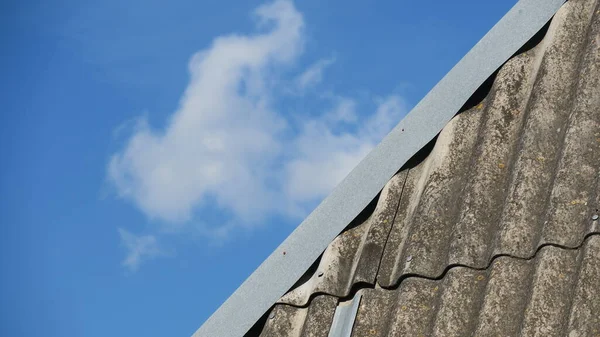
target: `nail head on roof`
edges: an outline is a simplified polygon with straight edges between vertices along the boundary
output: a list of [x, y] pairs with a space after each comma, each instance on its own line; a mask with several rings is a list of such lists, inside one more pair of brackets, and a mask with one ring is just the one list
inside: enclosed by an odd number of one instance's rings
[[592, 220], [598, 220], [599, 219], [599, 215], [597, 214], [595, 214], [592, 216]]
[[407, 262], [413, 261], [411, 260], [413, 259], [412, 255], [409, 255], [406, 260], [407, 260]]
[[272, 312], [269, 316], [269, 319], [273, 319], [275, 316], [276, 315]]

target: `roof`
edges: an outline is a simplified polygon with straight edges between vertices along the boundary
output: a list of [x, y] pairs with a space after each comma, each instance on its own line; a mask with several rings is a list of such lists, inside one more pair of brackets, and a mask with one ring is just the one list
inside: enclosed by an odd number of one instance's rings
[[[563, 4], [565, 0], [521, 0], [505, 16], [426, 96], [257, 269], [205, 323], [193, 336], [241, 336], [253, 326], [252, 334], [259, 330], [266, 317], [264, 313], [278, 301], [287, 305], [311, 307], [313, 299], [324, 293], [334, 295], [334, 300], [344, 299], [362, 285], [398, 284], [403, 277], [416, 273], [427, 275], [450, 265], [453, 258], [482, 258], [469, 250], [486, 250], [485, 229], [471, 230], [479, 235], [479, 246], [454, 245], [447, 224], [452, 218], [444, 211], [457, 209], [457, 195], [471, 167], [459, 169], [443, 166], [456, 161], [461, 164], [469, 150], [483, 148], [475, 145], [479, 140], [466, 137], [458, 143], [452, 142], [467, 130], [481, 139], [488, 138], [474, 131], [485, 128], [487, 121], [478, 111], [489, 111], [485, 104], [473, 106], [472, 102], [489, 88], [489, 77], [520, 49], [541, 29]], [[477, 188], [486, 188], [485, 181], [480, 185], [471, 183], [473, 208], [479, 201]], [[520, 68], [553, 69], [540, 67], [546, 57], [539, 57]], [[528, 172], [511, 168], [512, 163], [495, 163], [505, 166], [504, 172], [521, 172], [529, 179]], [[520, 100], [508, 94], [493, 96], [498, 102]], [[406, 245], [404, 236], [409, 229], [411, 238], [429, 238]], [[474, 219], [484, 215], [465, 213], [464, 226]], [[372, 215], [373, 199], [380, 194], [378, 206]], [[516, 188], [515, 198], [531, 191]], [[510, 201], [502, 200], [496, 207], [511, 205]], [[445, 248], [456, 252], [442, 258]], [[518, 102], [528, 105], [535, 95]], [[402, 258], [412, 261], [406, 267], [401, 264]], [[520, 159], [514, 165], [526, 165], [526, 159]], [[357, 240], [345, 240], [352, 232]], [[407, 211], [423, 213], [401, 213], [402, 206]], [[396, 225], [404, 217], [405, 225]], [[522, 218], [533, 216], [525, 211]], [[298, 287], [286, 294], [295, 283]], [[550, 74], [538, 78], [553, 78]], [[514, 120], [526, 120], [516, 115]], [[432, 142], [443, 127], [444, 131]], [[320, 267], [313, 263], [319, 258]], [[524, 58], [519, 56], [510, 60], [520, 60]], [[356, 305], [343, 312], [351, 312]], [[377, 222], [376, 217], [382, 217], [382, 222]], [[309, 273], [318, 269], [316, 276]], [[463, 112], [452, 120], [458, 111]], [[405, 168], [395, 176], [399, 168]], [[366, 226], [362, 218], [368, 218]], [[511, 86], [520, 86], [513, 81]], [[435, 241], [436, 245], [425, 245]], [[570, 0], [576, 4], [582, 1]], [[394, 239], [397, 243], [394, 253]]]
[[413, 157], [385, 186], [376, 202], [330, 243], [321, 258], [256, 326], [252, 333], [268, 336], [386, 336], [392, 335], [429, 336], [498, 335], [507, 336], [595, 336], [600, 334], [600, 225], [598, 218], [600, 205], [600, 0], [569, 0], [556, 14], [552, 21], [503, 66], [470, 100], [468, 104], [445, 126], [437, 138]]
[[[328, 295], [317, 295], [307, 307], [276, 305], [262, 330], [261, 337], [330, 336], [330, 329], [336, 310], [352, 304], [354, 298], [359, 298], [354, 322], [348, 325], [354, 336], [555, 336], [597, 336], [600, 329], [600, 295], [598, 291], [600, 276], [600, 236], [594, 235], [584, 240], [581, 245], [573, 249], [550, 245], [542, 247], [533, 258], [523, 259], [510, 256], [498, 256], [484, 269], [456, 266], [450, 268], [440, 277], [431, 279], [419, 276], [406, 277], [396, 288], [360, 288], [350, 300], [338, 302], [338, 298]], [[332, 336], [352, 336], [348, 333]]]

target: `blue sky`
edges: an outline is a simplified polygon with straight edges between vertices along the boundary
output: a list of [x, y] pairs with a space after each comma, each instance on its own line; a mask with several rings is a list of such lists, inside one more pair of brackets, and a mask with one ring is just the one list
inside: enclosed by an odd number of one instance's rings
[[2, 77], [0, 81], [3, 110], [0, 126], [1, 175], [0, 214], [0, 336], [190, 336], [344, 176], [510, 8], [516, 1], [343, 1], [339, 0], [271, 1], [85, 1], [4, 1], [0, 6]]

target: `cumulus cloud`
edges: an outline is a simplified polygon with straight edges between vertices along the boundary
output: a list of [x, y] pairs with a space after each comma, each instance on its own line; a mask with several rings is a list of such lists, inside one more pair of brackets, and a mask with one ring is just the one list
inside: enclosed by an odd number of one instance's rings
[[219, 206], [230, 208], [242, 218], [254, 219], [265, 212], [275, 200], [272, 191], [265, 188], [270, 178], [269, 165], [281, 150], [277, 136], [286, 126], [286, 121], [270, 108], [271, 97], [268, 83], [269, 73], [278, 67], [294, 60], [302, 49], [303, 18], [290, 1], [278, 1], [258, 8], [255, 13], [261, 25], [271, 25], [271, 31], [251, 36], [231, 35], [217, 38], [209, 48], [194, 55], [189, 65], [191, 80], [181, 100], [179, 107], [164, 130], [154, 130], [144, 120], [139, 124], [124, 150], [114, 155], [109, 162], [109, 178], [115, 185], [120, 195], [135, 202], [148, 216], [175, 223], [189, 221], [194, 207], [212, 197]]
[[136, 271], [143, 260], [150, 259], [164, 254], [159, 247], [155, 236], [151, 235], [137, 236], [120, 227], [118, 231], [123, 245], [127, 250], [126, 258], [122, 261], [122, 265], [131, 271]]
[[[313, 118], [294, 119], [275, 109], [277, 78], [287, 69], [291, 69], [304, 49], [304, 20], [291, 1], [279, 0], [259, 7], [254, 13], [261, 32], [251, 35], [233, 34], [216, 38], [210, 46], [194, 55], [189, 64], [191, 78], [178, 107], [164, 127], [156, 129], [150, 126], [145, 118], [140, 118], [123, 148], [110, 157], [107, 175], [119, 196], [132, 202], [151, 219], [157, 220], [163, 230], [176, 230], [191, 222], [205, 225], [199, 230], [210, 236], [226, 237], [237, 226], [251, 227], [263, 222], [269, 216], [302, 217], [308, 211], [307, 206], [325, 196], [381, 139], [399, 120], [405, 109], [400, 96], [389, 96], [374, 102], [375, 112], [368, 117], [357, 113], [357, 102], [350, 98], [333, 96], [331, 108]], [[131, 247], [147, 247], [143, 249], [133, 249], [123, 264], [136, 267], [142, 257], [155, 256], [156, 238], [149, 236], [138, 238], [120, 229], [124, 242], [134, 242]], [[323, 69], [334, 61], [330, 59], [318, 62], [297, 78], [305, 86], [321, 81]], [[208, 223], [201, 212], [226, 213], [230, 219], [223, 223]]]
[[329, 58], [319, 60], [306, 69], [303, 73], [298, 76], [296, 80], [297, 87], [302, 91], [306, 90], [307, 88], [315, 85], [321, 82], [323, 78], [323, 74], [324, 70], [335, 62], [334, 56]]

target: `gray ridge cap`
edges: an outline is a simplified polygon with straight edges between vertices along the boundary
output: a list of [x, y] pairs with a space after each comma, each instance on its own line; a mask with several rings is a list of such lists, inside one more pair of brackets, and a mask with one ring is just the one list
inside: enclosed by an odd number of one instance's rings
[[348, 175], [331, 193], [242, 284], [195, 333], [192, 337], [242, 337], [279, 298], [287, 292], [321, 254], [332, 240], [363, 210], [380, 191], [391, 177], [418, 151], [437, 135], [476, 90], [491, 75], [545, 25], [566, 0], [520, 0], [433, 88], [411, 111]]

